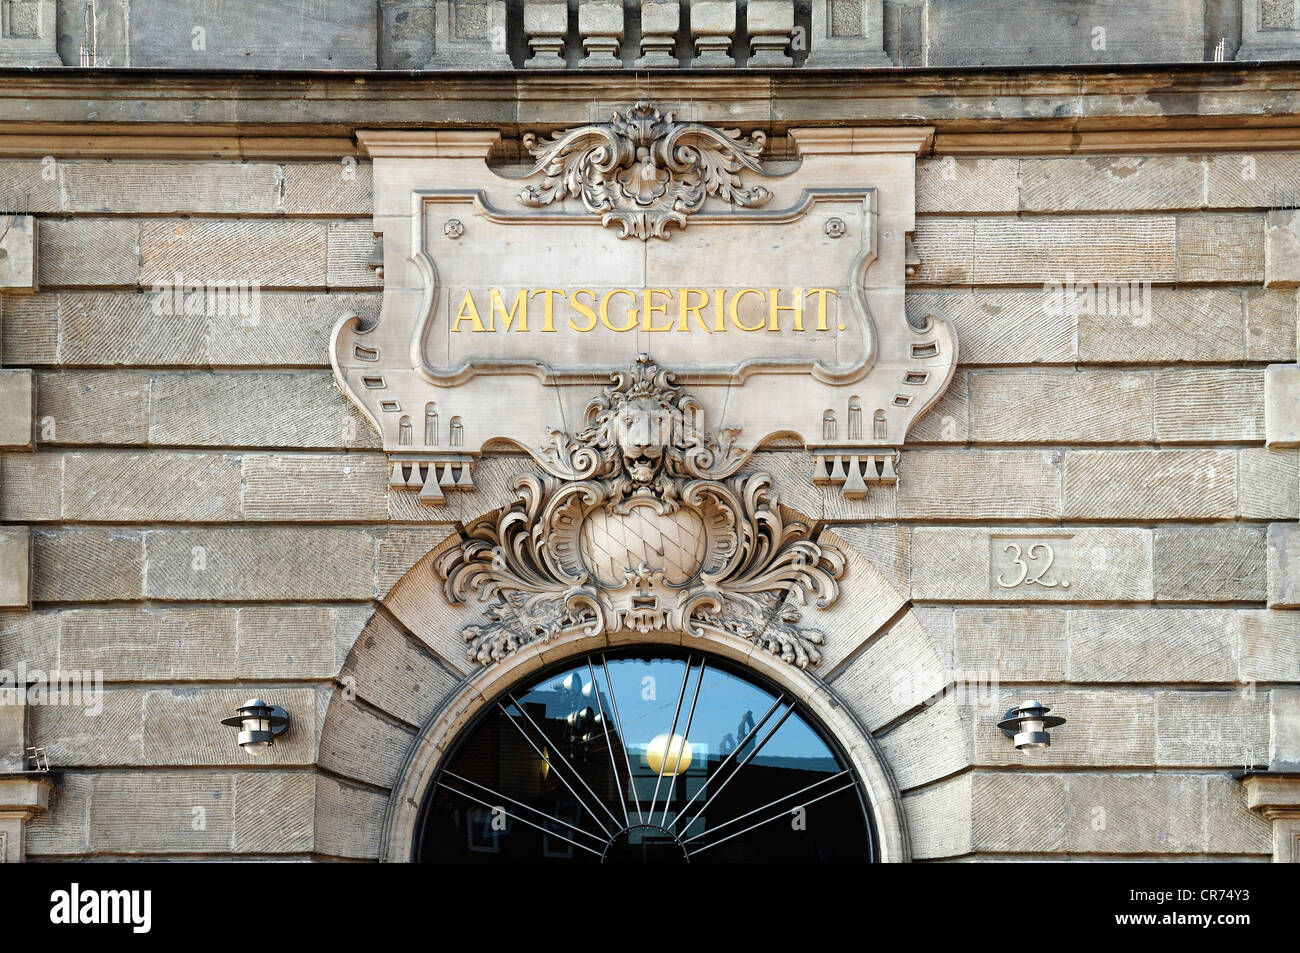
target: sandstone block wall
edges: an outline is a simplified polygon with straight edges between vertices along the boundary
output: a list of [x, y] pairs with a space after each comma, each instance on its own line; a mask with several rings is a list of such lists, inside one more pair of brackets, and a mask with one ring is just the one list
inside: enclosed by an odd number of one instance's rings
[[[1247, 809], [1232, 772], [1291, 757], [1269, 722], [1300, 677], [1300, 626], [1288, 553], [1300, 507], [1300, 450], [1266, 440], [1267, 366], [1296, 362], [1296, 287], [1266, 284], [1266, 216], [1276, 184], [1300, 181], [1300, 154], [1258, 155], [1268, 181], [1241, 178], [1241, 156], [923, 158], [919, 164], [915, 246], [922, 262], [907, 295], [911, 310], [941, 309], [956, 325], [962, 364], [943, 402], [919, 422], [900, 465], [900, 484], [856, 502], [809, 483], [806, 453], [772, 447], [756, 456], [794, 507], [829, 524], [858, 554], [861, 581], [829, 615], [873, 635], [852, 651], [830, 650], [822, 678], [863, 713], [896, 774], [918, 859], [1015, 856], [1267, 859], [1270, 826]], [[377, 311], [380, 283], [369, 267], [369, 164], [337, 161], [61, 160], [48, 180], [39, 160], [0, 159], [0, 186], [30, 190], [38, 224], [40, 293], [3, 299], [3, 365], [35, 371], [34, 448], [0, 453], [0, 521], [30, 528], [32, 611], [0, 611], [0, 668], [100, 670], [106, 683], [102, 713], [32, 707], [27, 732], [62, 774], [51, 808], [29, 824], [32, 858], [249, 856], [374, 858], [387, 797], [416, 731], [470, 668], [454, 651], [456, 618], [434, 633], [407, 628], [405, 606], [442, 599], [434, 580], [406, 573], [463, 519], [504, 503], [521, 457], [494, 457], [475, 473], [480, 488], [432, 511], [389, 483], [376, 436], [333, 387], [325, 340], [339, 315]], [[293, 734], [255, 763], [218, 724], [251, 690], [293, 712]], [[1018, 754], [991, 724], [1022, 697], [1039, 697], [1070, 720], [1039, 758]], [[170, 286], [256, 285], [257, 317], [178, 308]], [[1123, 282], [1137, 308], [1062, 306], [1043, 287]]]

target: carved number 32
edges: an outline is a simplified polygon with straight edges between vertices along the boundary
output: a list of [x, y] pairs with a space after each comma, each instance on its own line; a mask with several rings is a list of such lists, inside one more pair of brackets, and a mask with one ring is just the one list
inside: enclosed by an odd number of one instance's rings
[[[1046, 578], [1055, 558], [1055, 554], [1050, 544], [1044, 543], [1035, 543], [1029, 549], [1027, 557], [1022, 558], [1023, 552], [1021, 546], [1016, 543], [1008, 543], [1004, 548], [1004, 552], [1011, 555], [1012, 564], [1020, 572], [1016, 578], [1009, 580], [1000, 575], [996, 578], [998, 585], [1008, 589], [1023, 585], [1037, 584], [1046, 588], [1055, 588], [1061, 584], [1058, 580]], [[1032, 575], [1029, 563], [1040, 558], [1045, 555], [1046, 562]]]

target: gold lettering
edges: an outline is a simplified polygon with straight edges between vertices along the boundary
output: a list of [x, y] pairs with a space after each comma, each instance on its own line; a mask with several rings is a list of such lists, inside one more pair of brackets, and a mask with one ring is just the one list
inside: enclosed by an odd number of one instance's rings
[[620, 328], [611, 323], [609, 316], [609, 304], [612, 298], [617, 295], [626, 295], [635, 303], [636, 297], [632, 292], [626, 289], [613, 289], [605, 294], [602, 299], [600, 309], [601, 322], [612, 331], [619, 332], [626, 332], [636, 327], [638, 315], [636, 307], [630, 307], [627, 312], [628, 318], [627, 323]]
[[516, 318], [516, 312], [519, 312], [518, 319], [518, 331], [527, 332], [527, 293], [524, 289], [518, 292], [510, 309], [507, 312], [499, 289], [493, 288], [490, 293], [489, 320], [488, 325], [490, 330], [495, 330], [495, 316], [499, 309], [503, 320], [503, 330], [509, 331]]
[[745, 288], [735, 293], [731, 298], [729, 309], [730, 319], [734, 326], [743, 331], [755, 331], [764, 329], [764, 323], [761, 318], [758, 323], [752, 326], [746, 325], [740, 320], [738, 312], [740, 303], [746, 295], [753, 294], [762, 298], [763, 294], [759, 289]]
[[725, 291], [722, 289], [714, 289], [715, 301], [715, 316], [714, 331], [721, 332], [725, 330], [723, 312]]
[[471, 293], [467, 288], [464, 298], [452, 327], [452, 332], [458, 332], [461, 321], [468, 320], [473, 323], [473, 331], [478, 332], [485, 331]]
[[554, 332], [553, 320], [554, 314], [554, 299], [557, 294], [562, 299], [566, 298], [563, 289], [536, 289], [528, 294], [530, 299], [539, 295], [544, 295], [544, 309], [543, 316], [544, 324], [542, 332]]
[[653, 323], [653, 315], [658, 314], [667, 317], [667, 303], [655, 305], [654, 300], [654, 295], [661, 294], [671, 297], [673, 293], [667, 289], [648, 289], [643, 289], [643, 309], [641, 330], [648, 332], [664, 332], [673, 330], [671, 320], [663, 326], [656, 327]]
[[[570, 299], [571, 306], [581, 314], [587, 317], [589, 321], [586, 327], [580, 327], [574, 323], [573, 318], [569, 318], [569, 326], [572, 330], [584, 333], [592, 331], [595, 327], [598, 320], [596, 311], [594, 307], [596, 300], [595, 292], [587, 288], [574, 291]], [[584, 294], [590, 296], [592, 303], [591, 307], [582, 303], [577, 299]]]
[[779, 331], [779, 312], [785, 311], [794, 313], [794, 331], [803, 332], [802, 299], [802, 289], [798, 288], [792, 289], [791, 296], [792, 304], [785, 306], [779, 305], [779, 289], [771, 287], [768, 291], [769, 297], [769, 316], [768, 331]]
[[[689, 331], [688, 323], [689, 317], [693, 315], [698, 324], [708, 333], [713, 333], [701, 315], [701, 311], [708, 307], [710, 299], [709, 293], [703, 289], [688, 288], [679, 290], [681, 294], [678, 331]], [[689, 300], [692, 293], [699, 295], [702, 299], [698, 305], [689, 305]]]
[[818, 300], [818, 319], [817, 330], [822, 331], [828, 330], [827, 321], [827, 295], [832, 294], [839, 298], [838, 292], [834, 289], [828, 288], [812, 288], [805, 293], [805, 297], [810, 296], [816, 296]]

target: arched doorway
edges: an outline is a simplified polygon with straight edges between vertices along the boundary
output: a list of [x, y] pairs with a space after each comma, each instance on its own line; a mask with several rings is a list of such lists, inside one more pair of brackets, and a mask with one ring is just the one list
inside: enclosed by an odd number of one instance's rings
[[567, 659], [527, 675], [489, 701], [450, 744], [421, 805], [411, 857], [424, 861], [687, 862], [768, 861], [867, 861], [877, 859], [876, 839], [867, 798], [851, 762], [827, 729], [794, 693], [721, 656], [677, 647], [644, 645], [597, 651]]

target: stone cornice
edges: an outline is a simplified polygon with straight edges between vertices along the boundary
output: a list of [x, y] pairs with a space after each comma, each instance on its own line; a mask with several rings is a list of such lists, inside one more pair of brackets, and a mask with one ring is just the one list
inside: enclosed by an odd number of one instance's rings
[[[1197, 64], [1122, 68], [801, 71], [782, 73], [672, 71], [653, 75], [656, 99], [684, 105], [679, 114], [695, 121], [781, 133], [842, 125], [933, 127], [932, 151], [945, 154], [1040, 154], [1273, 150], [1300, 148], [1300, 72], [1285, 65]], [[492, 129], [509, 141], [524, 131], [542, 132], [603, 119], [614, 105], [632, 103], [646, 92], [646, 76], [619, 72], [545, 75], [530, 73], [379, 73], [263, 72], [247, 73], [67, 69], [0, 72], [0, 156], [148, 156], [256, 158], [319, 158], [363, 154], [354, 140], [357, 130]]]

